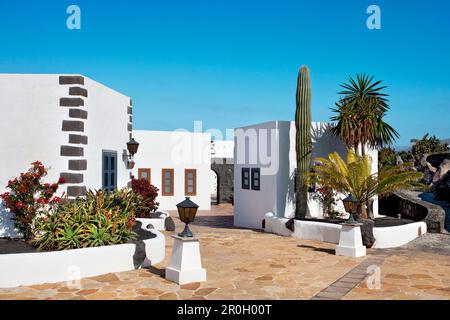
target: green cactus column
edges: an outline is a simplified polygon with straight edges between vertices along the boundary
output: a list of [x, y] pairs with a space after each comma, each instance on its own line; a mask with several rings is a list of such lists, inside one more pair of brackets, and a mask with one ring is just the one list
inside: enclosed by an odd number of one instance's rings
[[302, 66], [299, 71], [297, 83], [296, 106], [295, 125], [296, 123], [296, 152], [297, 166], [296, 185], [297, 189], [296, 193], [296, 211], [295, 215], [296, 219], [305, 218], [308, 208], [307, 204], [308, 196], [308, 180], [307, 178], [310, 170], [312, 146], [311, 133], [311, 91], [309, 70], [306, 66]]

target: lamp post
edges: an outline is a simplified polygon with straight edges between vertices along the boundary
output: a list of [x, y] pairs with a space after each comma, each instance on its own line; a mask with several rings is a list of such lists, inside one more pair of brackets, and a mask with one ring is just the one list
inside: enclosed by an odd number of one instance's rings
[[346, 223], [353, 224], [357, 223], [357, 217], [355, 221], [355, 217], [357, 214], [357, 209], [359, 204], [359, 200], [351, 194], [349, 196], [342, 200], [344, 205], [345, 210], [350, 214], [349, 218]]
[[139, 146], [139, 144], [132, 136], [129, 142], [127, 142], [127, 149], [129, 154], [128, 157], [129, 159], [127, 165], [128, 169], [133, 169], [135, 164], [133, 160], [134, 155], [136, 154]]
[[189, 223], [193, 222], [199, 206], [192, 201], [191, 202], [190, 197], [186, 197], [186, 199], [176, 205], [177, 207], [179, 216], [181, 221], [185, 223], [185, 227], [182, 233], [177, 234], [181, 237], [185, 238], [189, 237], [193, 237], [193, 235], [188, 226]]
[[172, 252], [172, 257], [170, 265], [166, 267], [165, 278], [181, 285], [189, 283], [206, 281], [206, 269], [202, 268], [199, 242], [199, 238], [193, 237], [192, 233], [189, 229], [188, 224], [193, 221], [197, 212], [199, 206], [186, 197], [186, 199], [177, 205], [180, 220], [186, 224], [183, 232], [171, 236], [174, 240], [174, 246]]
[[340, 233], [339, 242], [336, 248], [336, 255], [344, 256], [357, 257], [366, 256], [366, 247], [362, 244], [361, 227], [363, 224], [357, 222], [354, 218], [356, 215], [357, 209], [360, 202], [357, 198], [350, 194], [348, 197], [343, 200], [344, 206], [346, 211], [350, 214], [349, 218], [346, 222], [342, 224]]

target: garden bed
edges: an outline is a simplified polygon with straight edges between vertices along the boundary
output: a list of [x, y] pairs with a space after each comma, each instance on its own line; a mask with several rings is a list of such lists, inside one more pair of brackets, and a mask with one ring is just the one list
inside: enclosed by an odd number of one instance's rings
[[[57, 250], [41, 251], [34, 246], [32, 244], [21, 239], [0, 239], [0, 254], [30, 253], [35, 252], [52, 252]], [[136, 221], [135, 225], [133, 226], [133, 230], [137, 235], [137, 239], [129, 241], [128, 243], [135, 243], [135, 244], [144, 240], [151, 239], [157, 236], [155, 234], [147, 231], [142, 228], [142, 224], [140, 221]]]
[[[132, 243], [58, 251], [17, 253], [5, 254], [0, 254], [0, 288], [16, 287], [23, 285], [29, 285], [67, 281], [71, 283], [77, 279], [115, 272], [129, 271], [137, 268], [146, 267], [161, 262], [165, 255], [165, 238], [163, 234], [154, 229], [149, 230], [138, 221], [135, 228], [139, 227], [140, 238]], [[15, 250], [20, 250], [17, 240], [8, 240], [15, 242]]]

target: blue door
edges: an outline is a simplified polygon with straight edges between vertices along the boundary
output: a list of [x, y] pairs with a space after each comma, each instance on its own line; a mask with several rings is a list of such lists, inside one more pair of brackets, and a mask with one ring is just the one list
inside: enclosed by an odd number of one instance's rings
[[107, 191], [112, 191], [116, 190], [117, 186], [117, 152], [111, 151], [102, 151], [103, 164], [102, 167], [102, 188]]

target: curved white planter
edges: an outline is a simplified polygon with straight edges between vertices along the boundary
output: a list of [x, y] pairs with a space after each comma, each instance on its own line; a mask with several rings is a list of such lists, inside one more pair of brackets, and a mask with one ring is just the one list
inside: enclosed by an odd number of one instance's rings
[[272, 233], [284, 236], [290, 236], [292, 235], [292, 231], [286, 228], [285, 224], [289, 219], [285, 218], [281, 218], [275, 217], [273, 213], [270, 212], [265, 214], [265, 232]]
[[327, 223], [310, 221], [294, 221], [295, 231], [292, 236], [302, 239], [313, 240], [334, 243], [338, 244], [339, 242], [340, 234], [342, 226], [338, 224]]
[[[68, 281], [115, 272], [129, 271], [135, 269], [133, 258], [136, 248], [136, 244], [121, 244], [99, 247], [78, 249], [50, 252], [43, 252], [12, 254], [6, 254], [0, 255], [0, 288], [6, 288], [19, 286]], [[156, 234], [155, 238], [144, 240], [146, 253], [147, 257], [141, 267], [152, 265], [160, 262], [164, 259], [165, 253], [165, 238], [163, 234], [153, 229], [152, 233]]]
[[[294, 220], [295, 231], [293, 233], [284, 226], [288, 219], [275, 217], [273, 213], [267, 213], [265, 216], [266, 223], [265, 232], [273, 233], [285, 236], [293, 236], [300, 239], [321, 241], [330, 243], [339, 244], [340, 234], [342, 226], [338, 224], [334, 224], [322, 222]], [[386, 227], [375, 227], [373, 231], [376, 241], [372, 248], [393, 248], [401, 246], [415, 239], [421, 235], [427, 233], [427, 227], [425, 222], [417, 222], [398, 226]]]
[[404, 225], [388, 227], [382, 227], [374, 228], [374, 236], [376, 240], [375, 245], [374, 243], [373, 248], [392, 248], [401, 246], [415, 239], [421, 235], [427, 233], [427, 226], [425, 222], [417, 222]]

